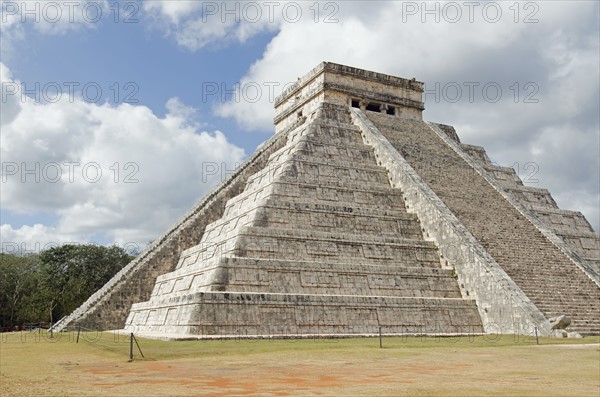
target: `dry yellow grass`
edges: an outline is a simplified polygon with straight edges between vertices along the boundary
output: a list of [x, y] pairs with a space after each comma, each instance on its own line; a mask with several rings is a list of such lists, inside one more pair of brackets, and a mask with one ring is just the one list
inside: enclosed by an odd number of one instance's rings
[[139, 339], [146, 359], [141, 359], [138, 353], [134, 362], [128, 362], [129, 342], [112, 334], [83, 334], [78, 345], [73, 334], [62, 334], [52, 341], [42, 334], [23, 333], [0, 335], [1, 378], [0, 391], [1, 396], [177, 396], [200, 395], [223, 396], [236, 395], [311, 396], [394, 396], [398, 395], [423, 396], [600, 396], [600, 346], [598, 337], [575, 340], [541, 339], [538, 347], [534, 340], [504, 336], [494, 342], [490, 337], [461, 338], [384, 338], [384, 348], [380, 349], [377, 339], [221, 341], [166, 342]]

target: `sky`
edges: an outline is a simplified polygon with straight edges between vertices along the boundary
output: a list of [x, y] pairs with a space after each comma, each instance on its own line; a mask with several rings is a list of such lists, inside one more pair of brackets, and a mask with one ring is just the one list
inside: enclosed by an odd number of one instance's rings
[[453, 125], [464, 143], [484, 146], [494, 163], [513, 167], [528, 186], [548, 188], [561, 208], [582, 211], [597, 232], [600, 228], [600, 102], [599, 3], [595, 1], [416, 2], [408, 1], [277, 1], [263, 2], [159, 1], [1, 1], [0, 74], [2, 93], [0, 117], [1, 139], [1, 238], [3, 252], [31, 252], [65, 243], [117, 244], [134, 253], [161, 235], [273, 133], [274, 98], [286, 86], [325, 60], [426, 82], [424, 120]]

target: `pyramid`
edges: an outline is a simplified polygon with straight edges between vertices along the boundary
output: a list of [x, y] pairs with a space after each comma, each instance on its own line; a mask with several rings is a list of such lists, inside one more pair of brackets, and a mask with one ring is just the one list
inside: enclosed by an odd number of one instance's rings
[[464, 334], [485, 333], [552, 334], [551, 318], [565, 314], [573, 320], [569, 330], [585, 334], [600, 334], [600, 238], [581, 213], [559, 209], [548, 190], [525, 186], [513, 169], [493, 165], [483, 148], [461, 143], [453, 127], [422, 121], [424, 83], [341, 65], [323, 62], [278, 97], [275, 104], [275, 135], [260, 146], [252, 156], [171, 228], [73, 313], [54, 325], [58, 331], [76, 323], [106, 329], [127, 329], [145, 336], [166, 338], [332, 336], [387, 334]]

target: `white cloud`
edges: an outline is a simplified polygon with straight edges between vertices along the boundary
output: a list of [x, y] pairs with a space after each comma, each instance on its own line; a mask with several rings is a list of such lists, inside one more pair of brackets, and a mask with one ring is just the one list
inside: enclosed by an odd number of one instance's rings
[[[18, 94], [7, 96], [7, 106], [2, 107], [1, 155], [2, 159], [2, 188], [1, 203], [3, 210], [18, 213], [50, 212], [59, 215], [58, 224], [15, 227], [3, 224], [2, 241], [16, 238], [29, 239], [28, 243], [62, 240], [88, 241], [91, 236], [103, 235], [110, 242], [137, 242], [143, 245], [161, 233], [213, 186], [222, 176], [204, 174], [208, 163], [231, 169], [245, 157], [244, 151], [229, 142], [223, 133], [201, 131], [193, 110], [174, 97], [167, 102], [167, 115], [160, 119], [148, 107], [123, 104], [117, 106], [88, 103], [81, 99], [64, 96], [57, 103], [39, 103]], [[0, 63], [3, 83], [15, 83], [8, 68]]]
[[[0, 98], [2, 105], [0, 108], [0, 126], [12, 122], [21, 110], [20, 87], [14, 82], [11, 71], [4, 64], [0, 62], [0, 83], [7, 83], [11, 84], [10, 86], [3, 84], [1, 88], [1, 98]], [[10, 95], [12, 91], [14, 94]]]
[[[556, 39], [547, 34], [564, 35], [569, 33], [555, 33], [555, 24], [561, 22], [556, 17], [555, 5], [546, 7], [545, 3], [536, 15], [540, 18], [547, 13], [548, 22], [531, 24], [515, 23], [507, 2], [503, 9], [503, 17], [496, 23], [488, 23], [480, 11], [474, 11], [473, 22], [469, 22], [468, 9], [463, 7], [463, 17], [456, 23], [444, 23], [443, 6], [440, 6], [440, 23], [435, 23], [435, 16], [428, 15], [421, 9], [414, 15], [409, 13], [404, 2], [381, 2], [373, 6], [380, 11], [376, 14], [364, 12], [364, 7], [352, 6], [354, 2], [340, 3], [339, 23], [315, 23], [309, 18], [305, 18], [296, 23], [281, 23], [278, 35], [269, 43], [264, 54], [249, 70], [242, 80], [242, 84], [278, 81], [280, 90], [287, 83], [304, 74], [321, 61], [331, 61], [410, 78], [415, 77], [431, 86], [436, 82], [501, 81], [510, 78], [526, 78], [544, 71], [528, 70], [529, 75], [523, 76], [520, 69], [509, 75], [498, 62], [504, 55], [503, 63], [511, 65], [525, 55], [538, 59], [542, 51], [555, 52], [547, 49], [549, 45], [556, 45]], [[272, 104], [266, 94], [259, 103], [258, 110], [256, 104], [249, 101], [232, 101], [218, 107], [217, 113], [225, 117], [233, 117], [243, 127], [258, 130], [269, 129], [272, 123]], [[565, 20], [571, 20], [571, 15], [584, 16], [586, 7], [567, 7], [562, 13]], [[408, 2], [422, 7], [422, 3]], [[510, 83], [503, 88], [508, 91]]]
[[259, 33], [277, 30], [282, 20], [285, 16], [281, 11], [287, 8], [286, 3], [299, 3], [293, 2], [265, 2], [245, 1], [223, 2], [178, 1], [160, 0], [143, 3], [143, 7], [147, 20], [152, 21], [153, 25], [163, 30], [167, 36], [173, 37], [180, 46], [195, 51], [209, 45], [224, 45], [234, 42], [242, 43]]
[[170, 23], [177, 24], [185, 17], [197, 11], [202, 9], [202, 3], [194, 0], [181, 0], [177, 1], [161, 0], [146, 2], [143, 5], [144, 10], [154, 17], [167, 19]]
[[0, 226], [0, 239], [2, 242], [2, 251], [9, 253], [13, 253], [22, 254], [30, 252], [37, 252], [67, 243], [77, 243], [82, 241], [81, 236], [64, 234], [54, 227], [50, 227], [40, 224], [35, 224], [31, 226], [26, 225], [15, 229], [10, 225], [4, 224]]

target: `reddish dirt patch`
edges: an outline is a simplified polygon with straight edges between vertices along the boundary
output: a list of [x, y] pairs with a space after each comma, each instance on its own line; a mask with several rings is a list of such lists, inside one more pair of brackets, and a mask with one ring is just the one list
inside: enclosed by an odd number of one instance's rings
[[222, 365], [218, 367], [199, 367], [197, 363], [184, 360], [175, 360], [167, 363], [146, 362], [142, 361], [125, 364], [97, 363], [93, 365], [82, 365], [77, 368], [80, 372], [79, 376], [94, 388], [115, 392], [123, 387], [139, 384], [167, 387], [174, 395], [191, 393], [195, 395], [208, 394], [215, 396], [242, 395], [268, 395], [283, 396], [303, 394], [321, 395], [324, 390], [342, 389], [350, 386], [389, 383], [412, 383], [405, 373], [399, 377], [400, 371], [414, 372], [439, 371], [439, 367], [414, 366], [402, 368], [358, 368], [352, 365], [329, 367], [322, 365], [284, 365], [259, 369], [249, 366], [240, 367], [228, 365]]

